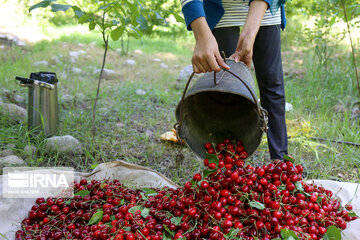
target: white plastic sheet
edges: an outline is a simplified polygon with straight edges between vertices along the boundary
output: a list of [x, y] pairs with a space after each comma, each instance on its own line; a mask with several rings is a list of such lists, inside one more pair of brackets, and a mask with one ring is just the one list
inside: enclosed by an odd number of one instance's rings
[[[176, 184], [162, 174], [147, 168], [137, 165], [131, 164], [121, 161], [116, 161], [107, 163], [101, 164], [90, 173], [75, 173], [75, 180], [79, 181], [80, 178], [85, 178], [101, 180], [106, 179], [118, 179], [122, 182], [130, 186], [142, 188], [143, 187], [160, 187], [167, 186], [173, 188], [177, 188]], [[11, 199], [3, 198], [2, 194], [3, 192], [2, 187], [3, 178], [1, 176], [0, 181], [0, 233], [6, 236], [8, 240], [14, 239], [14, 235], [17, 230], [20, 229], [22, 219], [26, 217], [31, 207], [34, 203], [35, 199]], [[340, 182], [325, 180], [312, 180], [308, 181], [322, 186], [333, 191], [336, 197], [340, 200], [342, 205], [344, 205], [351, 201], [354, 211], [360, 216], [360, 188], [359, 184], [353, 183]], [[343, 231], [343, 240], [360, 240], [360, 221], [359, 219], [348, 224], [348, 228]], [[0, 239], [4, 239], [1, 235]]]

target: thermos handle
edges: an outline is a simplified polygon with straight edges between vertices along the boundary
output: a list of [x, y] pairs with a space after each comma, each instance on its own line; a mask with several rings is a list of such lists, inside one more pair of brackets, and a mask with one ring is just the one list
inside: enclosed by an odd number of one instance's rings
[[[231, 71], [230, 70], [222, 69], [224, 72], [219, 81], [217, 83], [216, 78], [216, 74], [214, 71], [214, 85], [218, 85], [222, 79], [226, 71], [227, 72], [231, 74], [243, 83], [250, 93], [253, 99], [260, 117], [262, 117], [263, 121], [262, 131], [267, 133], [267, 118], [268, 114], [266, 110], [261, 107], [257, 100], [255, 96], [246, 82], [241, 79], [241, 78]], [[179, 104], [180, 114], [179, 122], [175, 124], [174, 128], [178, 130], [182, 123], [183, 109], [182, 105], [187, 91], [189, 86], [192, 79], [195, 74], [195, 72], [193, 72], [187, 81], [181, 100]], [[176, 131], [177, 133], [178, 135], [178, 131]]]
[[51, 89], [53, 89], [56, 87], [52, 84], [43, 82], [38, 80], [32, 79], [21, 77], [16, 76], [15, 79], [21, 82], [19, 83], [22, 84], [33, 84], [37, 85]]

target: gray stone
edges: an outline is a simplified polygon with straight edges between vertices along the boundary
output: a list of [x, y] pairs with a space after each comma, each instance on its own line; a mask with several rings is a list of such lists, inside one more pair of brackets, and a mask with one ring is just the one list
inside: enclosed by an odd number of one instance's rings
[[11, 143], [8, 144], [7, 145], [6, 143], [5, 148], [10, 149], [15, 149], [16, 147], [16, 145]]
[[65, 135], [67, 136], [54, 136], [45, 140], [45, 149], [50, 152], [58, 152], [59, 154], [66, 155], [72, 155], [81, 154], [82, 152], [82, 147], [80, 142], [74, 137], [70, 135]]
[[73, 67], [71, 70], [73, 73], [78, 74], [82, 73], [82, 70], [79, 68]]
[[135, 65], [136, 63], [136, 61], [131, 59], [127, 59], [129, 60], [125, 60], [125, 64], [130, 65]]
[[48, 66], [48, 62], [44, 60], [40, 60], [42, 61], [37, 61], [32, 64], [37, 67], [42, 66]]
[[139, 49], [137, 49], [133, 52], [136, 54], [139, 54], [137, 55], [143, 54], [143, 51]]
[[[179, 77], [178, 75], [178, 80], [188, 80], [188, 79], [193, 72], [193, 68], [192, 65], [187, 65], [187, 66], [183, 68], [180, 72]], [[195, 78], [192, 80], [196, 80], [203, 76], [203, 74], [195, 74], [193, 78]]]
[[351, 119], [360, 119], [360, 103], [356, 104], [355, 106], [353, 106], [351, 114]]
[[332, 110], [333, 108], [334, 112], [338, 113], [342, 113], [346, 112], [346, 109], [344, 105], [342, 104], [338, 104], [334, 106], [333, 106]]
[[153, 61], [158, 62], [162, 61], [158, 58], [154, 58]]
[[34, 155], [36, 153], [37, 149], [36, 147], [31, 145], [28, 145], [24, 147], [24, 152], [29, 155]]
[[61, 64], [62, 63], [60, 57], [58, 56], [53, 56], [52, 59], [53, 60], [55, 64]]
[[73, 104], [74, 100], [74, 97], [72, 95], [66, 94], [61, 97], [61, 102], [64, 104], [69, 105]]
[[168, 68], [168, 65], [164, 63], [160, 63], [160, 67], [162, 68], [166, 68], [164, 69]]
[[[103, 71], [102, 78], [106, 79], [110, 79], [114, 77], [115, 75], [116, 77], [116, 73], [115, 71], [110, 69], [105, 69], [104, 67]], [[94, 72], [94, 74], [99, 74], [101, 70], [102, 69], [95, 69]]]
[[141, 89], [137, 89], [136, 92], [137, 95], [145, 95], [146, 93], [147, 92]]
[[152, 135], [154, 134], [153, 131], [147, 129], [145, 132], [145, 135], [148, 137], [154, 136]]
[[288, 112], [293, 110], [293, 105], [290, 103], [286, 102], [285, 105], [285, 111], [287, 111]]
[[14, 104], [2, 103], [0, 103], [0, 114], [9, 116], [9, 119], [13, 122], [14, 122], [18, 123], [26, 120], [27, 118], [27, 110]]
[[11, 91], [6, 89], [3, 89], [2, 94], [3, 96], [11, 102], [17, 104], [25, 104], [25, 98], [19, 95], [17, 95], [15, 90]]
[[13, 151], [11, 150], [13, 149], [6, 149], [1, 151], [0, 152], [0, 157], [6, 157], [4, 156], [14, 155]]
[[26, 165], [26, 164], [23, 159], [22, 159], [15, 155], [8, 155], [10, 156], [0, 157], [0, 166], [6, 167], [17, 166], [22, 166]]

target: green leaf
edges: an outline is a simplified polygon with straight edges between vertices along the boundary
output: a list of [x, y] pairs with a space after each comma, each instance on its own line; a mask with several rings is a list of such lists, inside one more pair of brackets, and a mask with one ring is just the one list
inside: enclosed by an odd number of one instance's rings
[[110, 228], [112, 228], [113, 227], [111, 223], [112, 222], [108, 222], [108, 223], [103, 224]]
[[163, 232], [163, 233], [162, 239], [165, 240], [172, 240], [172, 238], [167, 235], [166, 232]]
[[134, 216], [135, 214], [135, 212], [139, 210], [142, 211], [143, 209], [143, 207], [141, 206], [136, 206], [132, 207], [127, 211], [133, 214]]
[[91, 218], [88, 223], [88, 225], [91, 225], [96, 224], [102, 220], [103, 216], [103, 212], [104, 211], [100, 210], [96, 212]]
[[110, 35], [113, 41], [115, 41], [119, 40], [119, 38], [123, 35], [125, 28], [124, 26], [120, 26], [118, 27], [113, 30], [112, 30]]
[[168, 227], [168, 225], [167, 227], [164, 223], [163, 226], [163, 227], [167, 233], [169, 233], [173, 238], [175, 234], [175, 232], [171, 231]]
[[148, 28], [148, 24], [146, 18], [142, 15], [140, 15], [137, 19], [138, 24], [139, 22], [140, 28], [142, 31], [143, 31], [147, 29]]
[[141, 215], [144, 219], [145, 218], [150, 215], [149, 211], [151, 210], [149, 208], [145, 208], [141, 211]]
[[29, 12], [30, 12], [35, 9], [40, 8], [45, 8], [49, 6], [51, 2], [57, 1], [55, 0], [44, 0], [40, 2], [34, 5], [33, 5], [29, 8]]
[[175, 16], [176, 21], [180, 23], [184, 23], [184, 18], [179, 15], [180, 14], [173, 13], [174, 18]]
[[8, 240], [8, 239], [4, 234], [0, 233], [0, 236], [5, 239]]
[[333, 226], [329, 226], [326, 232], [323, 236], [323, 239], [326, 240], [341, 240], [341, 233], [340, 229], [332, 225]]
[[128, 6], [132, 14], [134, 14], [136, 17], [139, 16], [139, 11], [136, 5], [129, 2], [130, 1], [125, 0], [126, 5]]
[[78, 22], [81, 24], [84, 23], [89, 22], [90, 16], [91, 15], [85, 14], [83, 15], [82, 16], [78, 18]]
[[355, 217], [353, 216], [359, 217], [355, 212], [351, 210], [351, 211], [348, 212], [348, 215], [351, 217]]
[[280, 234], [281, 232], [281, 237], [285, 240], [299, 240], [298, 236], [295, 233], [295, 232], [289, 229], [285, 228], [282, 228]]
[[74, 194], [77, 195], [82, 196], [82, 197], [90, 194], [90, 191], [86, 190], [80, 190], [82, 191], [78, 191], [78, 192]]
[[126, 226], [122, 228], [124, 229], [122, 230], [124, 230], [128, 232], [132, 231], [131, 230], [131, 227], [127, 226]]
[[276, 188], [280, 191], [285, 190], [286, 189], [286, 185], [283, 184], [279, 186]]
[[170, 219], [172, 223], [176, 226], [179, 226], [182, 221], [182, 217], [173, 217]]
[[235, 238], [238, 234], [239, 232], [240, 234], [241, 230], [237, 228], [232, 228], [230, 232], [227, 234], [226, 233], [227, 239], [231, 239]]
[[[99, 164], [97, 162], [96, 164], [92, 164], [90, 167], [91, 170], [95, 169]], [[88, 27], [90, 28], [90, 26]], [[91, 23], [90, 22], [90, 24], [91, 24]], [[91, 31], [92, 30], [90, 30], [90, 31]]]
[[141, 191], [143, 191], [146, 196], [156, 196], [158, 194], [154, 189], [148, 188], [142, 188]]
[[275, 240], [283, 240], [280, 238], [274, 238], [276, 239], [272, 239]]
[[289, 161], [293, 163], [295, 162], [295, 160], [292, 156], [288, 155], [284, 155], [283, 158], [285, 161]]
[[218, 164], [219, 162], [219, 160], [217, 156], [215, 155], [217, 154], [210, 154], [206, 153], [205, 158], [207, 158], [209, 162], [210, 163], [214, 163]]
[[302, 185], [300, 181], [298, 181], [294, 183], [295, 186], [298, 191], [303, 192], [304, 192], [303, 186]]
[[249, 205], [251, 208], [255, 208], [261, 210], [265, 209], [265, 205], [259, 202], [255, 201], [251, 201], [250, 200]]
[[204, 169], [203, 172], [203, 177], [206, 178], [207, 177], [216, 171], [215, 169]]
[[62, 11], [66, 11], [72, 7], [71, 5], [61, 4], [52, 4], [51, 7], [51, 11], [53, 12]]

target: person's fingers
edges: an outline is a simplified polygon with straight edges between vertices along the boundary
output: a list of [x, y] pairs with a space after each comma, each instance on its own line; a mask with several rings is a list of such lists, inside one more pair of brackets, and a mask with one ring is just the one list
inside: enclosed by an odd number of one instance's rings
[[195, 66], [197, 70], [198, 71], [193, 70], [197, 73], [205, 73], [206, 71], [203, 67], [199, 62], [193, 61], [193, 66]]
[[196, 73], [200, 73], [200, 72], [196, 65], [194, 64], [192, 64], [193, 68], [193, 71]]
[[[221, 67], [225, 69], [229, 70], [230, 68], [224, 61], [219, 52], [216, 52], [215, 55], [216, 60], [218, 65], [219, 66]], [[217, 71], [216, 72], [220, 71], [220, 68], [218, 67]]]
[[208, 62], [209, 58], [202, 58], [200, 61], [201, 66], [205, 69], [206, 72], [210, 72], [214, 70], [210, 67], [210, 66]]

